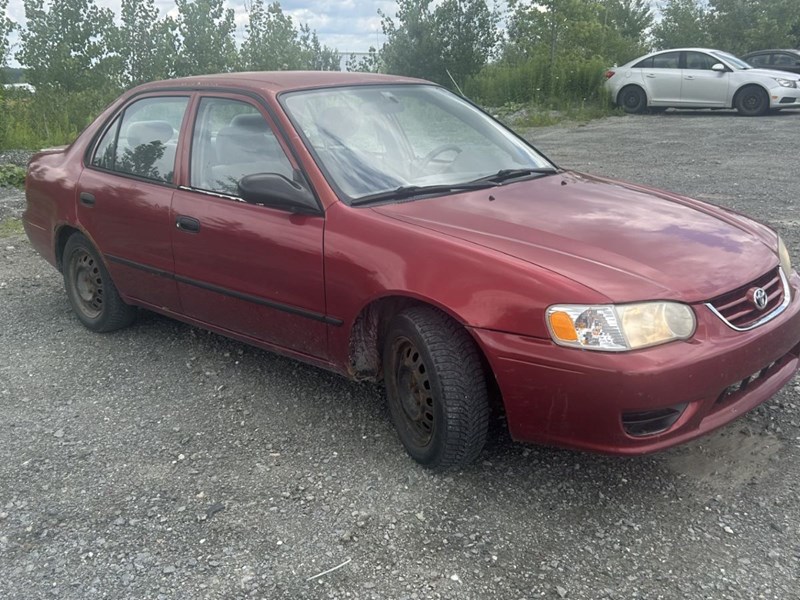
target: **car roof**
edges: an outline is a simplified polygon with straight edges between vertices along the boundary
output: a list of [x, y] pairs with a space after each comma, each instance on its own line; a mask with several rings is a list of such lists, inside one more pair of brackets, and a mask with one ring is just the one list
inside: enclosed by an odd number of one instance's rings
[[259, 72], [241, 72], [195, 76], [150, 82], [137, 87], [131, 92], [140, 93], [145, 91], [169, 88], [231, 88], [255, 91], [263, 93], [276, 94], [284, 91], [356, 85], [432, 83], [424, 80], [391, 75], [333, 71], [261, 71]]
[[749, 52], [744, 56], [764, 53], [783, 52], [795, 54], [800, 54], [800, 50], [792, 49], [765, 49]]

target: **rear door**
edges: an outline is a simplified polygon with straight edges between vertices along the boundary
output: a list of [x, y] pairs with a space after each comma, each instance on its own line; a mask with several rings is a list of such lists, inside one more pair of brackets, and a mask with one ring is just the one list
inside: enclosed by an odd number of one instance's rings
[[682, 73], [680, 67], [680, 52], [667, 52], [650, 57], [637, 64], [636, 68], [640, 68], [650, 104], [658, 105], [677, 106], [681, 100]]
[[681, 90], [681, 102], [685, 105], [704, 107], [722, 107], [729, 106], [728, 99], [730, 76], [730, 71], [712, 71], [712, 65], [722, 62], [710, 54], [696, 51], [686, 51], [683, 73], [683, 82]]
[[173, 224], [170, 217], [170, 206], [175, 188], [175, 173], [179, 134], [189, 101], [189, 95], [165, 94], [139, 98], [127, 104], [109, 123], [92, 152], [79, 180], [78, 221], [91, 240], [103, 255], [115, 284], [123, 295], [145, 305], [161, 310], [179, 312], [180, 308], [176, 284], [172, 278], [174, 266], [171, 244]]
[[327, 357], [327, 319], [325, 312], [323, 261], [324, 216], [297, 214], [244, 202], [238, 197], [237, 183], [245, 175], [259, 173], [278, 173], [290, 179], [295, 178], [296, 163], [261, 105], [247, 97], [228, 94], [199, 96], [193, 120], [189, 165], [183, 184], [174, 194], [172, 208], [172, 243], [175, 259], [175, 273], [184, 314], [197, 321], [255, 340], [318, 358]]

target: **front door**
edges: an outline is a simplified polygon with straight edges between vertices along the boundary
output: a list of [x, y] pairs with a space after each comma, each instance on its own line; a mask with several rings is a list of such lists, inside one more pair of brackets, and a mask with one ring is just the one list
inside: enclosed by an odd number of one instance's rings
[[683, 84], [681, 90], [681, 100], [683, 104], [701, 107], [724, 107], [728, 105], [728, 90], [730, 73], [726, 71], [713, 71], [711, 66], [721, 62], [707, 53], [692, 51], [685, 51], [686, 62], [683, 71]]
[[244, 202], [238, 197], [237, 182], [246, 175], [257, 173], [277, 173], [293, 179], [295, 167], [261, 107], [247, 99], [222, 94], [199, 98], [192, 132], [189, 171], [184, 184], [175, 192], [172, 203], [172, 234], [176, 278], [184, 314], [193, 319], [245, 337], [318, 358], [327, 357], [327, 321], [325, 314], [323, 259], [324, 216], [300, 215]]

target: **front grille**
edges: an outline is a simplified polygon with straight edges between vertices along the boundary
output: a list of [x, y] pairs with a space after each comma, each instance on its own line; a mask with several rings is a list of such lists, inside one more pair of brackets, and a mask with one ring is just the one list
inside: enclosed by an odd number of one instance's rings
[[[787, 285], [780, 268], [776, 268], [746, 285], [711, 300], [708, 305], [725, 323], [738, 330], [744, 330], [752, 328], [776, 316], [788, 303], [788, 292]], [[753, 302], [750, 291], [760, 287], [766, 292], [768, 300], [766, 306], [762, 309], [758, 309]]]
[[662, 432], [668, 429], [676, 422], [688, 404], [682, 404], [655, 410], [632, 412], [624, 412], [622, 415], [623, 426], [627, 434], [636, 437], [651, 435]]

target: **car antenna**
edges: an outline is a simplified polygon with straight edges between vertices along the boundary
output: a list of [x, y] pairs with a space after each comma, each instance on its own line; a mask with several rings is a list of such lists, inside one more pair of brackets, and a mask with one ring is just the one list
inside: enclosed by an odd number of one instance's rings
[[449, 77], [461, 96], [465, 98], [467, 97], [465, 95], [454, 79], [449, 70], [449, 69], [445, 68], [446, 72]]

